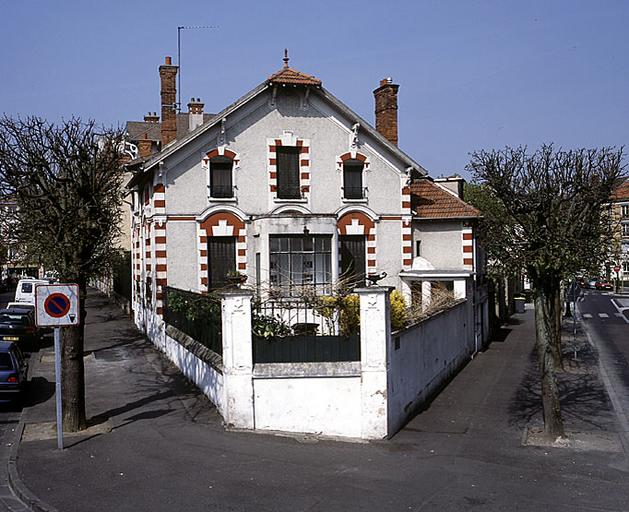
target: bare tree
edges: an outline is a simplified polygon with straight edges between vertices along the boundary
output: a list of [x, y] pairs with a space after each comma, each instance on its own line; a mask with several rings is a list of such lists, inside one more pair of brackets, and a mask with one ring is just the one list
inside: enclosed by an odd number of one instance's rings
[[24, 246], [30, 257], [40, 260], [48, 268], [58, 271], [61, 282], [76, 282], [80, 288], [80, 325], [62, 329], [62, 389], [64, 429], [68, 431], [82, 430], [86, 427], [83, 359], [86, 285], [90, 277], [102, 275], [109, 267], [114, 250], [114, 243], [119, 233], [119, 218], [122, 201], [121, 130], [98, 130], [94, 121], [83, 122], [76, 117], [54, 125], [40, 118], [13, 119], [6, 116], [0, 119], [0, 194], [12, 197], [16, 204], [15, 218], [11, 224], [11, 236]]
[[524, 147], [474, 152], [468, 167], [483, 190], [484, 200], [477, 204], [484, 216], [483, 243], [489, 254], [499, 262], [506, 272], [526, 270], [534, 291], [536, 331], [536, 348], [540, 367], [545, 433], [550, 436], [564, 436], [564, 431], [556, 373], [561, 358], [560, 339], [561, 304], [559, 298], [562, 279], [573, 275], [581, 269], [606, 261], [612, 237], [612, 228], [606, 207], [614, 184], [623, 171], [622, 150], [612, 148], [569, 150], [557, 150], [551, 145], [545, 145], [531, 155]]

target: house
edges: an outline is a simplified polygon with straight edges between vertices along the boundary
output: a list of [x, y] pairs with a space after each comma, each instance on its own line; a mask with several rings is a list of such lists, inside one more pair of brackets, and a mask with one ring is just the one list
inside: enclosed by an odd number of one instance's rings
[[629, 280], [629, 179], [623, 179], [613, 190], [611, 198], [611, 211], [612, 219], [616, 228], [614, 236], [614, 264], [620, 267], [619, 273], [614, 272], [611, 274], [613, 278], [619, 278], [623, 283]]
[[[473, 228], [478, 212], [459, 198], [456, 184], [431, 179], [424, 167], [398, 148], [398, 85], [385, 78], [374, 91], [376, 120], [374, 128], [323, 87], [321, 80], [290, 67], [286, 56], [283, 67], [215, 116], [197, 119], [186, 134], [178, 129], [175, 99], [177, 69], [167, 57], [161, 68], [162, 123], [158, 126], [154, 116], [140, 125], [129, 124], [142, 155], [128, 165], [134, 174], [128, 185], [133, 195], [133, 310], [137, 324], [149, 332], [159, 327], [163, 308], [163, 287], [167, 285], [202, 292], [225, 286], [227, 275], [235, 270], [246, 275], [250, 286], [313, 286], [322, 293], [343, 275], [387, 274], [379, 283], [401, 289], [410, 301], [420, 288], [427, 302], [431, 283], [452, 289], [458, 297], [476, 297], [479, 326], [486, 323], [482, 296], [477, 290], [480, 262]], [[203, 114], [190, 111], [188, 119]]]
[[[239, 428], [307, 432], [372, 439], [390, 436], [482, 346], [487, 336], [487, 305], [483, 254], [476, 242], [477, 211], [462, 200], [461, 178], [432, 179], [420, 164], [398, 148], [398, 85], [385, 78], [375, 90], [375, 128], [326, 90], [320, 79], [291, 68], [286, 54], [282, 68], [219, 113], [178, 134], [175, 89], [177, 70], [168, 57], [160, 69], [162, 109], [159, 130], [144, 124], [152, 132], [134, 140], [145, 148], [127, 166], [131, 173], [133, 312], [135, 323], [208, 396], [228, 424]], [[356, 286], [360, 325], [349, 331], [337, 323], [323, 333], [331, 306], [317, 310], [299, 295], [305, 291], [326, 297], [340, 281]], [[426, 319], [392, 331], [393, 323], [388, 295], [393, 287], [404, 294], [406, 302], [427, 310], [441, 288], [460, 299]], [[247, 278], [247, 286], [236, 290], [223, 288], [230, 280]], [[280, 333], [265, 328], [278, 323], [284, 330]], [[311, 319], [297, 320], [300, 310]], [[366, 280], [383, 285], [365, 287]], [[220, 308], [214, 292], [221, 291]], [[261, 318], [265, 329], [256, 328]]]

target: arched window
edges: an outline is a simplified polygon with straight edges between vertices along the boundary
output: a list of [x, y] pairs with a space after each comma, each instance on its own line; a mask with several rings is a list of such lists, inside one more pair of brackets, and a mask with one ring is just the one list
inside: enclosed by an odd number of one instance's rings
[[346, 199], [363, 199], [364, 197], [363, 176], [364, 162], [357, 159], [348, 159], [343, 162], [343, 197]]
[[223, 156], [216, 156], [210, 159], [210, 197], [215, 198], [232, 198], [234, 194], [234, 189], [232, 180], [233, 160], [230, 158]]

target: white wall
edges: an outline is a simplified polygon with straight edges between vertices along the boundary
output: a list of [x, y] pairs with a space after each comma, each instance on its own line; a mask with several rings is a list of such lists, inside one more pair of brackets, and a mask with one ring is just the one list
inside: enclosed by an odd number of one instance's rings
[[415, 251], [415, 240], [421, 240], [421, 256], [429, 261], [436, 269], [465, 269], [463, 262], [462, 235], [462, 226], [460, 221], [413, 221], [413, 251]]
[[197, 276], [198, 268], [198, 258], [196, 225], [196, 221], [171, 221], [167, 223], [167, 236], [168, 250], [167, 254], [168, 276], [168, 285], [174, 287], [182, 289], [193, 290], [198, 289], [198, 280]]
[[206, 363], [185, 348], [176, 340], [164, 333], [160, 340], [156, 340], [156, 346], [179, 368], [183, 375], [191, 381], [208, 397], [211, 402], [215, 404], [220, 414], [225, 416], [225, 395], [223, 381], [223, 375], [210, 365]]
[[462, 364], [466, 362], [474, 351], [474, 337], [472, 307], [472, 302], [468, 300], [447, 311], [436, 315], [410, 328], [392, 334], [392, 349], [390, 353], [390, 364], [388, 392], [389, 432], [396, 432], [412, 413], [436, 390], [450, 378]]
[[321, 377], [311, 376], [292, 378], [254, 378], [255, 424], [256, 429], [294, 432], [317, 433], [330, 436], [361, 437], [361, 376], [347, 377]]

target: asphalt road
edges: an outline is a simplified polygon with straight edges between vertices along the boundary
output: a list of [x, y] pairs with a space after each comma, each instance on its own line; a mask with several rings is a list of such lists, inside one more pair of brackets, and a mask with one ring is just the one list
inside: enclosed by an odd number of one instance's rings
[[590, 290], [585, 290], [579, 300], [579, 314], [577, 318], [582, 322], [591, 342], [599, 352], [600, 367], [603, 380], [624, 432], [625, 449], [629, 448], [629, 296]]
[[[7, 463], [11, 448], [15, 440], [15, 430], [19, 422], [23, 409], [19, 406], [15, 406], [0, 403], [0, 511], [20, 511], [28, 509], [13, 495], [8, 486], [7, 473]], [[14, 291], [0, 293], [0, 309], [6, 306], [6, 303], [13, 300], [14, 296]]]

